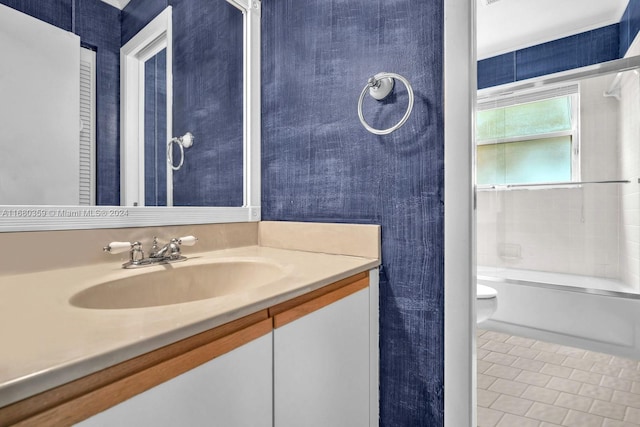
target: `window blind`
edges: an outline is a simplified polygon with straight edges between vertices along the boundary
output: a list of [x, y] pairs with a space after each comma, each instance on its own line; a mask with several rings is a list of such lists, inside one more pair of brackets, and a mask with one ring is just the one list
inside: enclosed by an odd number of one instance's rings
[[95, 199], [95, 111], [95, 52], [88, 49], [82, 48], [80, 62], [80, 121], [79, 162], [79, 205], [95, 205]]

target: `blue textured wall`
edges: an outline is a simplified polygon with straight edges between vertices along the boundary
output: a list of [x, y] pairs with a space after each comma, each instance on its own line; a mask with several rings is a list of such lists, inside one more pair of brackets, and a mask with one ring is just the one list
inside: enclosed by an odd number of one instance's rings
[[0, 0], [1, 4], [5, 5], [67, 31], [72, 31], [73, 25], [73, 4], [75, 0], [50, 0], [46, 1], [40, 0]]
[[[166, 49], [163, 49], [145, 63], [145, 130], [144, 134], [145, 138], [144, 162], [145, 172], [145, 206], [167, 206], [167, 157], [166, 153], [167, 131], [167, 103], [166, 90], [167, 86], [166, 63]], [[174, 164], [179, 163], [179, 153], [176, 149]]]
[[122, 15], [121, 45], [123, 46], [136, 34], [143, 28], [156, 16], [164, 10], [169, 4], [169, 0], [131, 0], [123, 10]]
[[509, 83], [516, 81], [516, 56], [515, 52], [511, 52], [504, 54], [478, 61], [477, 64], [477, 79], [478, 89]]
[[174, 45], [173, 70], [174, 93], [173, 102], [173, 124], [174, 136], [182, 135], [188, 131], [195, 135], [195, 144], [185, 151], [185, 165], [179, 170], [174, 172], [174, 206], [241, 206], [243, 202], [243, 108], [243, 17], [240, 11], [225, 1], [197, 0], [173, 0], [173, 41]]
[[[262, 217], [266, 220], [374, 223], [382, 225], [383, 268], [380, 276], [381, 426], [441, 426], [443, 422], [443, 170], [443, 0], [263, 0], [262, 5], [262, 120]], [[356, 110], [358, 98], [369, 77], [380, 71], [396, 72], [408, 78], [413, 86], [416, 98], [414, 110], [405, 126], [388, 136], [376, 136], [366, 131], [359, 122]], [[402, 116], [407, 102], [406, 92], [400, 82], [396, 95], [389, 101], [378, 103], [368, 98], [365, 115], [375, 127], [390, 126]]]
[[615, 24], [523, 49], [478, 61], [478, 85], [479, 89], [540, 76], [612, 60], [619, 58], [620, 42], [620, 24]]
[[120, 205], [120, 122], [119, 118], [120, 102], [120, 62], [119, 57], [120, 43], [120, 10], [98, 0], [76, 0], [75, 15], [76, 19], [75, 30], [80, 37], [83, 45], [93, 48], [96, 53], [96, 204], [101, 205]]
[[640, 0], [629, 0], [629, 3], [620, 22], [620, 37], [619, 56], [624, 57], [640, 28]]
[[608, 61], [618, 59], [619, 43], [619, 24], [614, 24], [605, 27], [516, 51], [516, 80], [521, 80]]
[[82, 45], [96, 51], [97, 69], [96, 81], [97, 89], [96, 144], [97, 151], [96, 172], [96, 202], [100, 205], [119, 205], [119, 199], [119, 94], [120, 86], [119, 81], [120, 11], [98, 0], [4, 0], [0, 0], [1, 3], [68, 31], [74, 31], [81, 39]]

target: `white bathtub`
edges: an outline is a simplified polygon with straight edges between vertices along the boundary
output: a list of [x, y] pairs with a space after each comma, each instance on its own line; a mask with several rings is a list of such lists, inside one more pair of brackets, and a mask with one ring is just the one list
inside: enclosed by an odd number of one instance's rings
[[598, 278], [522, 270], [478, 267], [478, 282], [492, 287], [498, 291], [498, 307], [492, 318], [482, 324], [483, 328], [530, 337], [556, 343], [580, 347], [613, 354], [640, 359], [640, 296], [630, 288], [616, 281]]

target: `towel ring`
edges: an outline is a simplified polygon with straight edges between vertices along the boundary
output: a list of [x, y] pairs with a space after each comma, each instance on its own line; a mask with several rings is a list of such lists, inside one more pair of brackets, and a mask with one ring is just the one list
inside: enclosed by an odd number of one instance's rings
[[[188, 148], [192, 146], [194, 139], [193, 135], [189, 131], [186, 134], [180, 137], [175, 137], [170, 140], [167, 145], [167, 160], [171, 168], [175, 171], [179, 170], [182, 166], [184, 162], [184, 148]], [[177, 144], [180, 150], [180, 161], [176, 167], [173, 162], [172, 147], [171, 147], [173, 143]]]
[[[375, 75], [368, 80], [367, 84], [362, 91], [358, 103], [358, 116], [363, 126], [370, 132], [377, 135], [386, 135], [396, 130], [405, 124], [411, 114], [414, 102], [414, 96], [412, 88], [408, 80], [399, 74], [393, 73], [383, 72]], [[407, 109], [404, 115], [397, 124], [387, 129], [382, 130], [371, 127], [364, 118], [362, 110], [363, 102], [365, 96], [367, 92], [376, 100], [383, 100], [393, 91], [395, 79], [399, 80], [404, 84], [408, 91], [409, 101]]]

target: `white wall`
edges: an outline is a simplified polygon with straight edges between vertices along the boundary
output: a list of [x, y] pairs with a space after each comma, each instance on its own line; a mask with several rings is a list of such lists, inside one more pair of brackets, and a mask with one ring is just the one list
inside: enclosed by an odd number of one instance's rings
[[[632, 285], [640, 292], [640, 192], [639, 188], [640, 168], [640, 120], [640, 78], [635, 70], [623, 74], [621, 81], [621, 92], [619, 126], [620, 130], [620, 140], [619, 161], [621, 176], [631, 181], [631, 183], [622, 187], [620, 205], [620, 223], [621, 231], [619, 243], [621, 280]], [[640, 54], [640, 38], [637, 37], [625, 56], [635, 56]]]
[[[478, 192], [478, 265], [507, 267], [613, 278], [620, 276], [620, 258], [618, 241], [620, 213], [619, 196], [621, 185], [607, 184], [567, 188]], [[603, 76], [582, 81], [580, 86], [581, 108], [581, 179], [585, 181], [619, 179], [618, 162], [618, 115], [619, 103], [615, 98], [602, 96], [615, 76]]]
[[2, 57], [0, 64], [0, 91], [2, 98], [0, 105], [0, 144], [2, 151], [0, 158], [0, 204], [6, 205], [27, 204], [77, 205], [79, 201], [79, 103], [80, 41], [79, 37], [0, 4], [0, 50]]
[[476, 427], [476, 387], [475, 296], [475, 245], [473, 191], [474, 151], [471, 142], [473, 138], [473, 120], [477, 79], [475, 48], [475, 2], [444, 0], [444, 139], [445, 185], [444, 228], [444, 307], [444, 427]]

